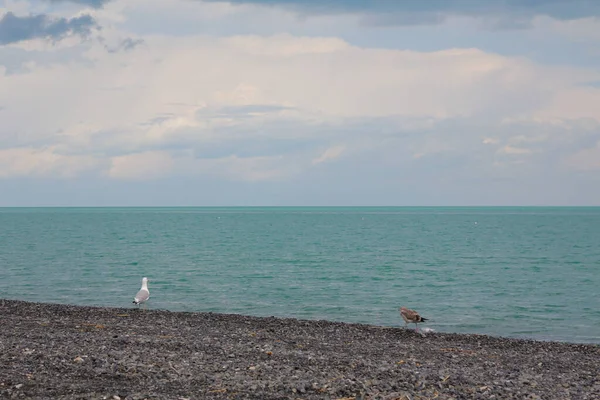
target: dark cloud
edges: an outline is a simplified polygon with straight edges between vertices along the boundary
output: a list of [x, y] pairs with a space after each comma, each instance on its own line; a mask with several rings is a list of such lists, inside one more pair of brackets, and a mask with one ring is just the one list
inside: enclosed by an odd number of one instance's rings
[[[453, 15], [484, 17], [490, 20], [490, 24], [495, 28], [513, 29], [527, 27], [530, 20], [536, 16], [548, 16], [556, 19], [567, 20], [588, 17], [600, 16], [600, 1], [589, 0], [433, 0], [302, 0], [227, 0], [233, 4], [253, 4], [258, 5], [289, 8], [305, 14], [365, 14], [367, 23], [371, 25], [403, 25], [436, 24], [441, 22], [447, 17]], [[223, 0], [204, 0], [215, 2]]]
[[140, 45], [144, 44], [144, 40], [142, 39], [138, 39], [126, 38], [121, 41], [117, 46], [111, 47], [107, 45], [105, 45], [106, 50], [110, 53], [116, 53], [122, 51], [127, 51], [132, 50]]
[[96, 21], [89, 15], [83, 15], [79, 17], [69, 19], [65, 18], [53, 18], [46, 15], [36, 15], [21, 17], [17, 16], [9, 11], [0, 21], [0, 45], [4, 45], [30, 39], [42, 38], [54, 40], [59, 40], [70, 35], [78, 35], [84, 37], [90, 34], [92, 28], [96, 26]]

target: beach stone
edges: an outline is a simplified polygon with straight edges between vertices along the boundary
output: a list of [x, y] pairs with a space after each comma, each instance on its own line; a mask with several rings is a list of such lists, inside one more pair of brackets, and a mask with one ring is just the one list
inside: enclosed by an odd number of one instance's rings
[[600, 399], [600, 347], [596, 345], [528, 341], [487, 336], [429, 333], [425, 339], [411, 330], [334, 322], [254, 317], [208, 313], [177, 313], [165, 311], [100, 308], [31, 303], [7, 300], [0, 307], [0, 319], [4, 322], [0, 334], [0, 398], [121, 399], [169, 398], [240, 399], [404, 399], [436, 398], [441, 399]]

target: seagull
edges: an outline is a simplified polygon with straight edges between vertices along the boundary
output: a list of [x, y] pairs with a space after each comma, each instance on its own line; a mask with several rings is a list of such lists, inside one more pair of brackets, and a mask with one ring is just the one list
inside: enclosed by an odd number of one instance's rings
[[148, 282], [148, 278], [144, 276], [142, 280], [142, 284], [141, 288], [136, 295], [133, 301], [133, 303], [139, 306], [139, 304], [144, 303], [144, 306], [146, 306], [145, 302], [150, 298], [150, 296], [147, 284]]
[[405, 307], [402, 307], [398, 310], [400, 310], [400, 314], [407, 326], [409, 322], [410, 323], [415, 323], [415, 331], [418, 332], [418, 326], [417, 324], [425, 321], [429, 319], [425, 318], [424, 318], [419, 315], [419, 313], [413, 310], [409, 309]]

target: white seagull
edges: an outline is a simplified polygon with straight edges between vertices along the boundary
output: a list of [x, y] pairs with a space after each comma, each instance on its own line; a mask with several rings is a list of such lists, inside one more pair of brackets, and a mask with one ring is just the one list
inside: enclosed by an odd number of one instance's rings
[[146, 301], [150, 299], [150, 295], [147, 284], [148, 284], [148, 278], [144, 276], [142, 280], [142, 284], [141, 288], [136, 295], [133, 301], [133, 303], [139, 306], [139, 304], [144, 303], [144, 308], [146, 305]]

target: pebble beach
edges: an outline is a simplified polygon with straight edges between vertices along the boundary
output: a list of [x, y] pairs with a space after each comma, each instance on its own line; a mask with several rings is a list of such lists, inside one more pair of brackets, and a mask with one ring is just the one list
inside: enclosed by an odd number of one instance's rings
[[129, 308], [107, 308], [35, 303], [0, 299], [0, 398], [65, 399], [428, 399], [600, 399], [600, 346], [592, 344], [576, 344], [515, 339], [477, 335], [438, 333], [420, 334], [411, 329], [331, 322], [208, 313], [175, 312]]

